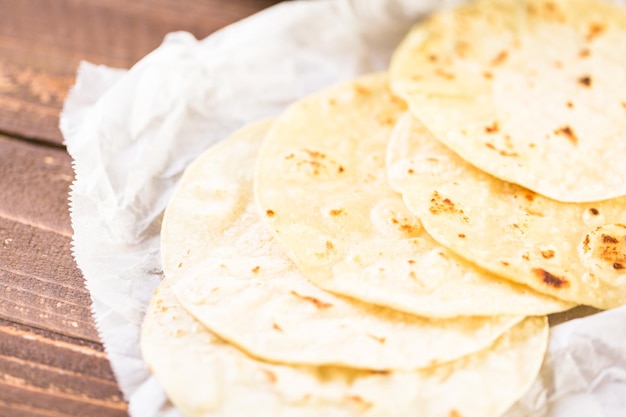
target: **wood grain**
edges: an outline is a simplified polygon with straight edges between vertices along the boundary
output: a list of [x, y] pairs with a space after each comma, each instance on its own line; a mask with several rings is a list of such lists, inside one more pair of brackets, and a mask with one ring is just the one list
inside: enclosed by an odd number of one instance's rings
[[216, 30], [277, 2], [272, 0], [244, 0], [224, 2], [217, 0], [133, 0], [0, 0], [0, 109], [0, 132], [60, 144], [62, 140], [58, 127], [58, 115], [67, 92], [73, 83], [76, 69], [81, 60], [127, 69], [160, 44], [165, 34], [175, 31], [187, 31], [202, 39]]
[[91, 300], [85, 288], [82, 275], [75, 265], [70, 250], [70, 238], [24, 224], [0, 218], [0, 317], [39, 328], [93, 341], [99, 340], [90, 309]]
[[71, 167], [71, 158], [64, 150], [16, 140], [0, 135], [0, 188], [2, 195], [0, 202], [0, 217], [31, 225], [35, 227], [56, 232], [69, 237], [72, 233], [68, 208], [68, 195], [70, 185], [74, 178], [74, 173]]
[[89, 416], [126, 416], [126, 405], [116, 384], [111, 369], [101, 344], [73, 338], [0, 319], [0, 413], [3, 409], [11, 411], [0, 415]]

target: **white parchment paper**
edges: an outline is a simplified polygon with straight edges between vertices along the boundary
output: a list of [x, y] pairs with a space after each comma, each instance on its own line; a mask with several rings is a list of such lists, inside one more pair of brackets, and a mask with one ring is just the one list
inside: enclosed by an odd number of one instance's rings
[[[284, 2], [216, 33], [199, 42], [186, 32], [168, 35], [161, 46], [127, 71], [81, 63], [76, 84], [67, 98], [60, 123], [68, 150], [75, 162], [76, 179], [71, 192], [71, 215], [74, 232], [74, 255], [92, 297], [94, 317], [114, 371], [133, 416], [182, 416], [169, 404], [157, 381], [150, 375], [139, 351], [140, 326], [149, 301], [162, 276], [159, 246], [160, 217], [184, 169], [200, 152], [249, 122], [278, 114], [290, 102], [322, 87], [363, 73], [386, 69], [391, 52], [410, 26], [431, 11], [459, 1], [359, 0], [321, 0]], [[595, 417], [626, 417], [626, 309], [622, 308], [566, 323], [553, 328], [547, 359], [540, 375], [530, 391], [509, 411], [508, 416]]]

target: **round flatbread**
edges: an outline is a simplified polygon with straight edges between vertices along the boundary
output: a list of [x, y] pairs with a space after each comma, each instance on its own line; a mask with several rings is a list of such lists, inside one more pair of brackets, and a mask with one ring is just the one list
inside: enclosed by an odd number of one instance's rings
[[626, 304], [626, 197], [593, 203], [578, 204], [557, 202], [514, 184], [502, 181], [474, 167], [436, 140], [418, 120], [406, 113], [398, 122], [388, 148], [388, 168], [390, 184], [403, 195], [404, 200], [411, 211], [420, 217], [425, 228], [437, 241], [467, 259], [503, 277], [529, 286], [540, 292], [563, 299], [604, 309]]
[[502, 316], [487, 318], [464, 317], [445, 320], [423, 318], [327, 293], [307, 281], [285, 254], [260, 219], [254, 200], [252, 179], [258, 150], [271, 122], [263, 122], [243, 129], [225, 141], [207, 151], [188, 167], [164, 215], [161, 243], [165, 275], [179, 282], [174, 286], [174, 292], [183, 307], [213, 332], [257, 357], [276, 362], [318, 365], [341, 365], [353, 368], [384, 370], [411, 370], [453, 360], [491, 345], [502, 333], [520, 321], [522, 317]]
[[569, 309], [572, 305], [541, 295], [523, 286], [513, 284], [476, 267], [435, 242], [423, 229], [418, 218], [408, 211], [398, 194], [388, 185], [385, 170], [386, 145], [396, 119], [405, 109], [404, 103], [389, 93], [386, 74], [375, 74], [333, 87], [293, 104], [275, 122], [260, 151], [255, 177], [255, 192], [262, 216], [285, 250], [308, 279], [321, 288], [368, 302], [427, 317], [483, 316], [494, 315], [538, 315]]
[[626, 164], [623, 160], [626, 147], [626, 7], [595, 0], [480, 0], [467, 5], [440, 12], [415, 27], [395, 51], [390, 67], [392, 89], [407, 101], [413, 114], [443, 143], [473, 165], [501, 179], [518, 184], [550, 198], [565, 202], [587, 202], [603, 200], [626, 195]]
[[547, 346], [548, 328], [544, 317], [527, 318], [504, 334], [489, 348], [448, 364], [422, 371], [404, 372], [357, 371], [344, 368], [276, 365], [253, 359], [209, 332], [179, 305], [170, 287], [177, 282], [166, 277], [154, 295], [143, 323], [141, 342], [143, 356], [171, 400], [187, 417], [237, 417], [251, 415], [258, 417], [315, 417], [322, 416], [345, 417], [412, 417], [416, 415], [434, 417], [497, 417], [512, 405], [529, 387], [537, 375]]

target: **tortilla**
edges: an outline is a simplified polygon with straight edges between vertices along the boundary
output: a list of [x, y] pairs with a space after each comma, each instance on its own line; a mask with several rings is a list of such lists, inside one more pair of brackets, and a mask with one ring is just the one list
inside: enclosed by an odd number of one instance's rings
[[418, 218], [410, 213], [397, 193], [388, 185], [385, 170], [385, 157], [387, 142], [397, 117], [405, 110], [404, 103], [389, 93], [386, 74], [375, 74], [332, 87], [293, 104], [276, 120], [261, 148], [255, 172], [255, 192], [262, 216], [286, 252], [307, 278], [320, 288], [367, 302], [426, 317], [486, 316], [493, 315], [541, 315], [571, 308], [572, 304], [541, 295], [523, 286], [516, 285], [476, 267], [435, 242], [423, 229]]
[[323, 416], [346, 417], [420, 416], [439, 417], [498, 417], [527, 390], [538, 373], [547, 346], [548, 330], [545, 318], [534, 317], [526, 319], [501, 336], [492, 347], [448, 364], [422, 371], [404, 372], [359, 371], [334, 367], [289, 366], [272, 364], [253, 359], [215, 336], [193, 319], [178, 303], [171, 289], [176, 280], [166, 277], [157, 290], [149, 306], [142, 329], [141, 346], [144, 358], [162, 385], [171, 401], [188, 417], [237, 417], [251, 415], [258, 417], [314, 417]]
[[593, 202], [626, 195], [626, 114], [626, 8], [606, 2], [586, 0], [481, 0], [461, 7], [445, 10], [418, 24], [398, 47], [391, 61], [390, 70], [393, 91], [408, 101], [412, 112], [438, 139], [471, 164], [501, 179], [518, 184], [550, 198], [565, 202]]
[[499, 180], [474, 167], [437, 141], [418, 120], [407, 114], [399, 120], [388, 147], [388, 159], [389, 179], [394, 188], [403, 194], [404, 200], [413, 213], [420, 217], [425, 228], [438, 242], [467, 259], [494, 273], [531, 287], [540, 292], [569, 301], [606, 309], [626, 304], [626, 197], [593, 203], [578, 204], [557, 202], [514, 184]]
[[219, 336], [257, 357], [276, 362], [316, 365], [341, 365], [353, 368], [385, 370], [411, 370], [453, 360], [491, 345], [502, 333], [520, 321], [521, 317], [502, 316], [480, 319], [469, 317], [445, 320], [427, 319], [326, 293], [308, 282], [284, 253], [261, 220], [254, 200], [252, 180], [257, 151], [271, 122], [263, 122], [246, 128], [234, 134], [231, 138], [208, 150], [188, 167], [175, 194], [167, 207], [163, 222], [161, 244], [165, 275], [177, 281], [173, 289], [181, 305], [198, 320]]

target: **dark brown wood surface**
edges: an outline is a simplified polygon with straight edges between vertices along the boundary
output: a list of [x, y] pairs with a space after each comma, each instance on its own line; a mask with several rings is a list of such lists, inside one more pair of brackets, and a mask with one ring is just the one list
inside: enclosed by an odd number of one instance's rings
[[116, 382], [91, 316], [89, 293], [71, 255], [71, 228], [67, 201], [69, 186], [73, 179], [71, 160], [63, 146], [58, 124], [59, 114], [67, 92], [74, 82], [76, 68], [81, 60], [126, 69], [159, 45], [166, 33], [181, 30], [189, 31], [199, 38], [277, 2], [272, 0], [0, 0], [0, 417], [70, 417], [128, 416], [127, 406]]

